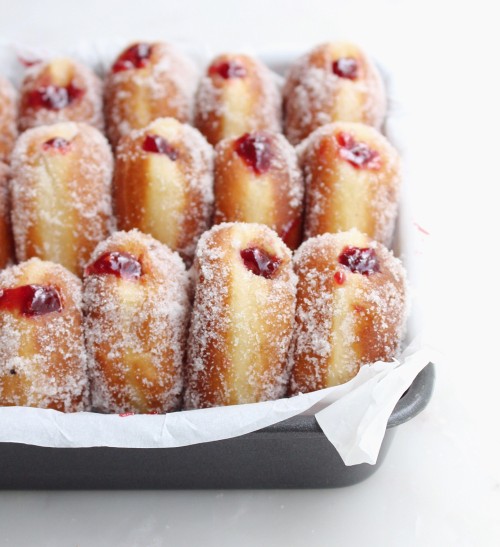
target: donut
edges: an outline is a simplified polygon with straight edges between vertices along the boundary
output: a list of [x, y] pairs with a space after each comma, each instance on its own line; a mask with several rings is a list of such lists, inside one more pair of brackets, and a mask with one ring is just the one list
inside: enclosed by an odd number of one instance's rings
[[74, 412], [88, 410], [88, 386], [81, 303], [81, 281], [60, 265], [34, 258], [16, 266], [12, 266], [0, 272], [0, 406], [25, 406], [52, 409], [64, 412]]
[[219, 56], [209, 65], [205, 76], [201, 79], [195, 98], [195, 125], [213, 146], [225, 138], [239, 136], [246, 132], [265, 130], [277, 132], [281, 131], [281, 108], [278, 87], [270, 70], [259, 61], [246, 55], [236, 54], [225, 54]]
[[337, 122], [320, 127], [298, 146], [298, 151], [306, 182], [306, 206], [304, 228], [304, 234], [306, 238], [329, 232], [333, 233], [356, 228], [370, 237], [389, 246], [393, 235], [398, 206], [401, 178], [401, 167], [399, 155], [385, 137], [372, 127], [359, 123]]
[[10, 204], [8, 188], [8, 180], [9, 170], [8, 166], [0, 162], [0, 269], [5, 268], [14, 258], [14, 248], [12, 236], [10, 217]]
[[0, 162], [4, 162], [8, 163], [10, 159], [10, 155], [17, 136], [17, 95], [15, 89], [8, 80], [0, 77]]
[[12, 178], [11, 183], [12, 205], [12, 220], [17, 259], [23, 261], [34, 256], [62, 264], [74, 273], [81, 275], [83, 268], [96, 244], [107, 237], [110, 230], [111, 208], [112, 157], [109, 145], [101, 133], [90, 125], [71, 122], [57, 124], [30, 129], [21, 135], [12, 154]]
[[406, 276], [401, 262], [384, 246], [356, 230], [334, 234], [325, 234], [309, 239], [303, 243], [294, 256], [294, 268], [298, 277], [296, 318], [290, 359], [292, 368], [290, 394], [304, 393], [345, 383], [356, 375], [360, 367], [365, 364], [393, 359], [397, 354], [403, 334], [406, 315]]
[[186, 330], [189, 311], [187, 271], [179, 255], [148, 235], [133, 230], [129, 232], [117, 232], [97, 246], [85, 270], [84, 292], [85, 334], [89, 360], [92, 407], [99, 411], [109, 413], [162, 413], [176, 410], [180, 404], [182, 388], [182, 365], [187, 334]]
[[39, 126], [53, 124], [66, 121], [85, 122], [103, 131], [104, 127], [102, 108], [102, 82], [90, 68], [69, 58], [58, 58], [50, 61], [37, 63], [27, 68], [20, 92], [20, 104], [18, 125], [20, 131]]
[[201, 234], [209, 228], [213, 210], [213, 149], [195, 128], [171, 118], [163, 118], [154, 121], [143, 129], [134, 131], [122, 138], [116, 150], [116, 162], [114, 178], [114, 200], [118, 229], [123, 230], [137, 229], [152, 236], [179, 253], [189, 263], [192, 259], [197, 241]]
[[288, 380], [287, 355], [292, 333], [294, 318], [296, 276], [293, 271], [290, 251], [274, 231], [264, 225], [240, 223], [225, 223], [215, 226], [202, 236], [197, 247], [194, 266], [195, 292], [188, 345], [184, 408], [189, 409], [258, 402], [277, 399], [285, 395]]
[[292, 143], [297, 144], [320, 126], [337, 121], [362, 122], [380, 129], [384, 119], [386, 110], [385, 92], [381, 76], [377, 69], [365, 54], [354, 44], [343, 42], [321, 44], [294, 62], [287, 75], [283, 91], [284, 121], [286, 135]]
[[291, 249], [297, 248], [300, 243], [302, 218], [302, 204], [304, 191], [302, 176], [298, 165], [297, 156], [294, 149], [282, 135], [265, 131], [250, 132], [236, 138], [229, 138], [222, 141], [216, 146], [215, 165], [215, 204], [214, 223], [233, 222], [244, 222], [264, 224], [275, 230]]
[[117, 57], [108, 74], [105, 83], [105, 112], [107, 132], [113, 146], [117, 144], [121, 136], [128, 134], [131, 130], [145, 127], [157, 118], [164, 117], [173, 117], [182, 122], [190, 122], [192, 118], [192, 104], [197, 82], [197, 72], [192, 62], [171, 45], [160, 42], [149, 43], [142, 42], [130, 45]]

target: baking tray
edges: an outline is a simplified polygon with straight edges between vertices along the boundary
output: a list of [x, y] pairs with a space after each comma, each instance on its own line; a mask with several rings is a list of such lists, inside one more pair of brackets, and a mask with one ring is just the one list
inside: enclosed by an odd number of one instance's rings
[[408, 390], [400, 400], [391, 415], [376, 465], [364, 464], [346, 466], [338, 453], [319, 427], [314, 416], [297, 416], [269, 427], [235, 438], [177, 448], [159, 449], [130, 449], [105, 447], [83, 448], [50, 448], [12, 443], [0, 443], [0, 489], [201, 489], [326, 488], [352, 485], [370, 477], [380, 466], [391, 443], [397, 426], [411, 419], [424, 409], [431, 397], [434, 381], [434, 364], [428, 364], [418, 375]]
[[[397, 404], [390, 417], [376, 464], [345, 465], [336, 449], [328, 440], [312, 415], [299, 415], [277, 424], [236, 438], [175, 448], [122, 448], [104, 447], [78, 448], [50, 448], [18, 443], [0, 443], [0, 489], [128, 489], [232, 489], [255, 488], [326, 488], [352, 485], [365, 479], [374, 473], [382, 463], [398, 426], [411, 419], [424, 409], [431, 397], [434, 383], [434, 364], [429, 364], [419, 374]], [[408, 237], [409, 199], [402, 201], [394, 245], [395, 253], [411, 259]], [[288, 51], [256, 54], [276, 72], [283, 73], [291, 59], [298, 57], [301, 52]], [[413, 312], [408, 331], [413, 335], [419, 322]], [[387, 86], [390, 91], [390, 78], [387, 71], [381, 67]]]

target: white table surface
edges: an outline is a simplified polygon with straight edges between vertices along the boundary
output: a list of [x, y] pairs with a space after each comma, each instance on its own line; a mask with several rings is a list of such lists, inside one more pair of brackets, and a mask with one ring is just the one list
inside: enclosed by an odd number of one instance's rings
[[84, 2], [1, 0], [0, 42], [65, 47], [85, 40], [151, 38], [208, 46], [215, 51], [268, 47], [307, 49], [323, 40], [345, 38], [358, 42], [396, 73], [398, 92], [406, 119], [406, 157], [412, 184], [419, 188], [414, 197], [417, 220], [431, 235], [422, 237], [422, 259], [418, 297], [426, 312], [427, 335], [434, 347], [442, 352], [434, 397], [425, 412], [400, 428], [382, 468], [364, 483], [344, 489], [316, 491], [100, 492], [0, 492], [0, 546], [60, 546], [255, 545], [428, 546], [500, 546], [500, 449], [497, 405], [500, 361], [497, 349], [500, 263], [495, 235], [499, 233], [500, 142], [495, 124], [500, 124], [499, 41], [493, 1], [451, 2], [440, 0], [412, 2], [353, 0], [264, 1], [232, 2], [227, 0], [195, 1], [88, 0]]

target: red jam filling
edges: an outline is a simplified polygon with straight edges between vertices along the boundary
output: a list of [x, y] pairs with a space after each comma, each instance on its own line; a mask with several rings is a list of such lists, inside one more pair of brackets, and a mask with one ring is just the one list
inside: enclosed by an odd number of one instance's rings
[[235, 142], [235, 149], [237, 153], [244, 161], [247, 165], [253, 169], [256, 174], [264, 174], [270, 167], [273, 154], [272, 151], [270, 138], [266, 135], [261, 133], [254, 133], [252, 134], [246, 133]]
[[127, 70], [134, 69], [144, 68], [149, 61], [152, 51], [152, 46], [149, 44], [143, 43], [139, 43], [133, 45], [124, 51], [118, 58], [113, 65], [112, 70], [114, 73]]
[[70, 141], [60, 137], [55, 137], [50, 139], [43, 143], [42, 147], [44, 151], [55, 150], [62, 153], [66, 153], [70, 147]]
[[256, 275], [262, 276], [267, 279], [272, 278], [278, 269], [281, 261], [278, 257], [270, 255], [265, 251], [257, 247], [250, 247], [241, 251], [240, 254], [246, 268]]
[[358, 77], [358, 70], [359, 66], [357, 60], [351, 57], [343, 57], [336, 60], [332, 63], [332, 69], [333, 73], [342, 78], [345, 78], [353, 80]]
[[0, 309], [8, 310], [12, 311], [16, 310], [26, 316], [39, 316], [54, 312], [60, 312], [62, 309], [62, 300], [57, 288], [52, 286], [34, 285], [25, 285], [23, 286], [0, 290]]
[[347, 161], [354, 167], [360, 169], [379, 169], [381, 166], [381, 161], [380, 154], [376, 151], [370, 148], [365, 142], [357, 142], [350, 134], [343, 132], [337, 133], [337, 141], [340, 147], [340, 156]]
[[217, 75], [225, 79], [240, 78], [244, 78], [247, 73], [246, 69], [240, 62], [233, 60], [228, 61], [224, 61], [212, 64], [209, 68], [208, 73], [211, 76]]
[[346, 246], [338, 258], [339, 263], [349, 268], [354, 273], [359, 273], [367, 276], [380, 271], [380, 268], [377, 256], [374, 249], [370, 248], [362, 248], [350, 246]]
[[138, 259], [129, 253], [121, 252], [109, 252], [102, 255], [92, 264], [88, 266], [85, 271], [85, 275], [113, 275], [120, 278], [128, 280], [137, 280], [142, 274], [142, 266]]
[[345, 284], [344, 283], [346, 279], [345, 273], [342, 271], [339, 270], [335, 272], [334, 277], [335, 282], [339, 285]]
[[154, 153], [162, 154], [168, 156], [174, 162], [178, 157], [178, 152], [167, 140], [162, 137], [158, 135], [147, 135], [143, 143], [142, 147], [144, 151]]
[[43, 108], [51, 110], [60, 110], [68, 106], [82, 97], [85, 92], [83, 89], [79, 88], [72, 83], [63, 87], [50, 85], [33, 90], [28, 97], [28, 103], [31, 108]]

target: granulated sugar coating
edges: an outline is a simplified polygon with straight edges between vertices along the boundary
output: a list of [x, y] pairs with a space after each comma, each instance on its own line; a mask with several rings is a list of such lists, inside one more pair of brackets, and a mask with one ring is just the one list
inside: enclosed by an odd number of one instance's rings
[[87, 123], [102, 131], [104, 127], [103, 108], [103, 92], [101, 80], [90, 68], [71, 59], [65, 58], [59, 58], [46, 62], [39, 62], [27, 68], [25, 73], [20, 92], [20, 103], [18, 124], [21, 131], [34, 127], [68, 121], [81, 122]]
[[[383, 246], [356, 230], [346, 232], [322, 235], [305, 241], [294, 256], [294, 265], [298, 278], [296, 320], [290, 362], [293, 368], [291, 382], [291, 394], [308, 392], [344, 383], [355, 376], [361, 365], [381, 360], [388, 361], [396, 356], [403, 334], [406, 317], [406, 276], [401, 262]], [[358, 263], [349, 267], [339, 263], [339, 258], [347, 249], [359, 249], [358, 257], [367, 256], [373, 269], [361, 269]]]
[[[143, 129], [133, 131], [122, 139], [116, 150], [116, 165], [114, 181], [115, 210], [119, 229], [126, 230], [136, 228], [151, 235], [177, 252], [190, 264], [200, 235], [209, 228], [213, 210], [213, 150], [199, 131], [172, 118], [159, 118]], [[154, 142], [161, 142], [162, 151]]]
[[[88, 387], [81, 307], [81, 281], [60, 265], [34, 258], [19, 265], [10, 267], [0, 272], [0, 406], [26, 406], [55, 409], [64, 412], [74, 412], [88, 410]], [[57, 293], [62, 305], [60, 310], [33, 316], [22, 312], [28, 306], [30, 302], [21, 302], [17, 305], [7, 304], [2, 296], [6, 290], [27, 285], [35, 285], [49, 288]]]
[[[273, 400], [285, 395], [289, 372], [285, 364], [292, 332], [295, 304], [296, 276], [293, 272], [290, 251], [271, 229], [261, 224], [224, 223], [205, 233], [198, 244], [194, 266], [196, 279], [195, 298], [188, 345], [187, 370], [187, 386], [183, 406], [188, 409]], [[245, 252], [256, 257], [251, 269], [244, 263]], [[258, 274], [260, 267], [267, 269]]]
[[15, 140], [17, 136], [17, 95], [15, 90], [9, 81], [0, 76], [0, 162], [9, 162], [11, 152], [14, 146]]
[[112, 229], [111, 206], [111, 190], [113, 159], [109, 145], [101, 133], [89, 125], [67, 122], [27, 130], [18, 140], [12, 155], [12, 179], [10, 184], [12, 199], [12, 220], [17, 258], [21, 261], [34, 256], [60, 263], [80, 276], [83, 268], [96, 244], [105, 239]]
[[296, 148], [305, 177], [306, 195], [304, 234], [306, 238], [328, 232], [334, 233], [355, 228], [387, 246], [391, 244], [397, 213], [401, 181], [401, 164], [398, 152], [383, 135], [373, 128], [365, 124], [348, 122], [337, 122], [318, 128]]
[[[182, 365], [186, 341], [189, 312], [188, 289], [188, 276], [183, 262], [179, 255], [149, 236], [133, 230], [129, 232], [116, 232], [107, 240], [98, 245], [91, 257], [84, 281], [85, 336], [88, 354], [93, 408], [102, 412], [121, 413], [126, 412], [149, 413], [163, 413], [179, 408], [182, 389]], [[92, 273], [92, 265], [107, 253], [117, 253], [140, 262], [140, 274], [138, 278], [122, 278], [118, 272], [113, 275]]]
[[193, 99], [197, 81], [197, 72], [194, 64], [174, 47], [166, 43], [156, 42], [143, 45], [148, 46], [148, 55], [139, 66], [117, 71], [111, 67], [105, 83], [105, 111], [108, 137], [115, 146], [122, 135], [128, 134], [132, 130], [144, 127], [157, 118], [172, 117], [182, 122], [192, 122]]
[[[225, 54], [216, 58], [209, 67], [205, 76], [201, 79], [195, 98], [195, 124], [205, 136], [210, 143], [214, 145], [224, 138], [239, 136], [246, 132], [265, 130], [277, 132], [281, 131], [281, 100], [276, 80], [272, 72], [259, 61], [245, 55]], [[240, 71], [236, 70], [228, 71], [222, 76], [220, 72], [212, 70], [213, 67], [230, 63], [240, 67]]]
[[[247, 140], [253, 139], [246, 146], [251, 158], [244, 158], [238, 145], [243, 137], [225, 139], [216, 146], [215, 173], [215, 204], [214, 223], [229, 222], [233, 221], [262, 223], [275, 230], [290, 248], [296, 248], [300, 241], [301, 221], [304, 190], [302, 175], [298, 165], [297, 156], [294, 149], [283, 135], [266, 131], [261, 131], [246, 134]], [[261, 166], [258, 173], [252, 165], [252, 161]]]
[[[283, 90], [285, 125], [285, 134], [294, 145], [298, 143], [318, 127], [334, 121], [345, 121], [360, 122], [380, 128], [386, 112], [386, 99], [382, 80], [377, 69], [363, 52], [354, 44], [339, 42], [319, 45], [293, 63], [288, 73]], [[334, 64], [340, 60], [355, 62], [357, 67], [355, 77], [342, 77]]]

